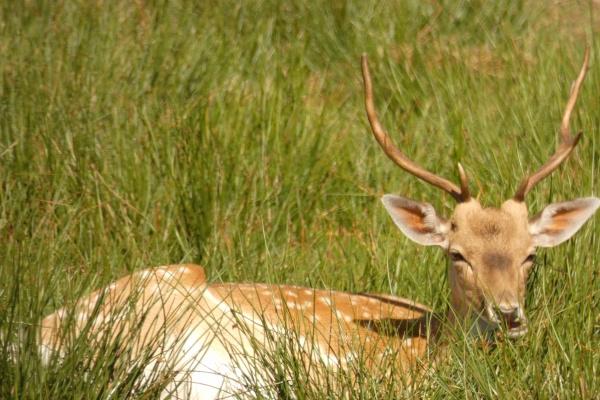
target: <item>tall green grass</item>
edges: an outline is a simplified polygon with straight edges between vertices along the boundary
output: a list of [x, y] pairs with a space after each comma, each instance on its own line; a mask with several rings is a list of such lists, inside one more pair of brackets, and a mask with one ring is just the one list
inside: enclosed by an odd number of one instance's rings
[[[441, 253], [415, 246], [396, 231], [377, 199], [387, 191], [430, 202], [448, 215], [453, 199], [401, 172], [387, 159], [371, 138], [362, 106], [359, 58], [362, 52], [369, 54], [381, 120], [412, 159], [445, 176], [454, 177], [458, 160], [464, 164], [483, 203], [497, 206], [514, 192], [522, 175], [540, 165], [555, 148], [556, 134], [571, 80], [576, 76], [586, 42], [592, 47], [592, 64], [571, 125], [585, 134], [569, 162], [528, 196], [531, 212], [538, 212], [546, 203], [598, 194], [600, 147], [599, 7], [593, 2], [475, 1], [324, 2], [140, 1], [126, 2], [2, 2], [0, 12], [0, 398], [110, 398], [100, 385], [87, 384], [103, 370], [90, 366], [83, 375], [80, 361], [42, 368], [35, 349], [36, 326], [42, 316], [113, 279], [143, 267], [180, 262], [202, 263], [212, 281], [257, 281], [398, 294], [443, 309], [446, 304], [445, 262]], [[501, 343], [492, 352], [464, 340], [452, 345], [449, 358], [417, 393], [420, 397], [591, 398], [600, 393], [600, 224], [597, 216], [574, 239], [556, 249], [544, 251], [529, 282], [527, 308], [531, 322], [529, 335], [519, 341]], [[317, 398], [328, 395], [294, 385], [281, 392], [282, 397]], [[372, 384], [359, 398], [391, 398], [388, 386]]]

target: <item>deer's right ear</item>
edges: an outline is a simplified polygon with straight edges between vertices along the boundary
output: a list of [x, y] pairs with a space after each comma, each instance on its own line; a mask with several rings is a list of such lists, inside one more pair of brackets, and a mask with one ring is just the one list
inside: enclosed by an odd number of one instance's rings
[[450, 229], [450, 223], [442, 218], [438, 217], [433, 206], [427, 203], [422, 203], [414, 201], [395, 195], [386, 194], [382, 198], [383, 204], [395, 223], [406, 236], [415, 242], [422, 245], [435, 245], [448, 248], [448, 233]]

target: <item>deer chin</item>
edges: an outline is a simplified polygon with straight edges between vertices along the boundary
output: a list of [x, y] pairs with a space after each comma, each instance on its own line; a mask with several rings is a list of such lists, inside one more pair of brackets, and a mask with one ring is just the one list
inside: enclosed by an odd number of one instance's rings
[[520, 325], [510, 328], [506, 330], [506, 335], [511, 339], [516, 339], [521, 337], [525, 335], [528, 331], [528, 329], [527, 324], [520, 324]]

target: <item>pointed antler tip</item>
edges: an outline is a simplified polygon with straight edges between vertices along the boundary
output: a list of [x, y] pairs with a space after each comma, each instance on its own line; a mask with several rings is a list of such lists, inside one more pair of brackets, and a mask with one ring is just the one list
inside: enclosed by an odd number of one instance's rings
[[460, 183], [460, 197], [462, 201], [467, 201], [471, 198], [468, 186], [469, 182], [468, 181], [468, 177], [463, 167], [459, 161], [457, 165], [459, 173]]
[[366, 53], [363, 53], [361, 56], [361, 66], [363, 70], [363, 71], [368, 70], [368, 57]]
[[451, 195], [458, 201], [464, 201], [464, 191], [454, 183], [425, 169], [408, 158], [401, 150], [396, 147], [386, 131], [384, 129], [378, 119], [375, 107], [370, 76], [366, 54], [362, 54], [361, 59], [363, 80], [364, 84], [364, 97], [367, 116], [373, 135], [387, 156], [396, 164], [401, 168], [420, 179], [443, 190]]
[[533, 174], [526, 177], [520, 185], [513, 199], [517, 201], [523, 201], [528, 192], [539, 182], [559, 167], [561, 163], [565, 161], [576, 145], [581, 137], [581, 132], [572, 136], [570, 129], [570, 119], [577, 100], [588, 69], [591, 48], [586, 45], [583, 63], [580, 71], [576, 79], [572, 84], [569, 97], [563, 115], [560, 128], [560, 143], [554, 154]]

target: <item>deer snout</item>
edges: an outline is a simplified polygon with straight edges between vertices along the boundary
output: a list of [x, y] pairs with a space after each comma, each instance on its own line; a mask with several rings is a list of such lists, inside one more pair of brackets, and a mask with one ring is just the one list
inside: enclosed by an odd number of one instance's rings
[[527, 331], [527, 320], [523, 311], [522, 307], [519, 305], [506, 305], [502, 304], [497, 307], [497, 315], [507, 328], [509, 337], [518, 337], [524, 335]]

